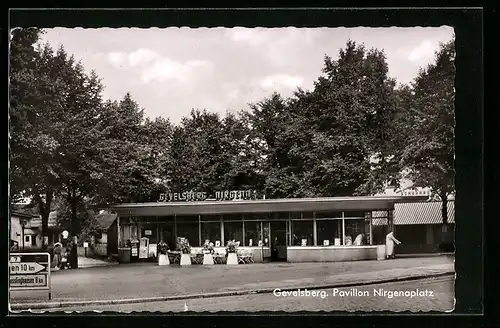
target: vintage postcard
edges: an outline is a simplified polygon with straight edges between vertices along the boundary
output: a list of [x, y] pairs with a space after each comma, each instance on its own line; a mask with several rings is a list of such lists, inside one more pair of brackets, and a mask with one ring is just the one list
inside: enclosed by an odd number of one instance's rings
[[455, 306], [455, 168], [454, 164], [455, 94], [455, 36], [453, 27], [321, 28], [289, 27], [281, 28], [61, 28], [12, 28], [10, 38], [10, 311], [158, 311], [162, 312], [273, 311], [428, 311], [451, 312]]

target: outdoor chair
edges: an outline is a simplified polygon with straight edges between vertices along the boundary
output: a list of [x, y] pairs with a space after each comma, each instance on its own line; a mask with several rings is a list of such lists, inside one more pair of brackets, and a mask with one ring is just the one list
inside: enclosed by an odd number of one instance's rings
[[197, 253], [195, 249], [191, 249], [191, 253], [190, 255], [192, 263], [193, 264], [203, 264], [203, 253]]
[[168, 256], [171, 264], [180, 264], [180, 261], [181, 253], [177, 251], [167, 251]]
[[225, 251], [221, 251], [221, 253], [217, 252], [214, 254], [213, 255], [214, 260], [214, 264], [225, 264], [226, 262], [226, 253]]
[[241, 264], [247, 264], [254, 263], [253, 258], [251, 251], [247, 250], [246, 250], [238, 253], [238, 262]]

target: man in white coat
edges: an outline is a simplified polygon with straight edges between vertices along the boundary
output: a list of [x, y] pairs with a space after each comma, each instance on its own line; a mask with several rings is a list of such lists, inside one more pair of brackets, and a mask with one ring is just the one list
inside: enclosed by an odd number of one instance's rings
[[386, 257], [392, 259], [396, 258], [395, 257], [394, 250], [394, 243], [396, 243], [398, 245], [402, 243], [394, 237], [394, 233], [391, 231], [386, 237]]

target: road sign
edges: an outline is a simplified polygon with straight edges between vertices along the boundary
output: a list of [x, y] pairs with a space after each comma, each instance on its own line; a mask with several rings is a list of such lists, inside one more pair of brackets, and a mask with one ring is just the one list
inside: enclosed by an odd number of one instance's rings
[[13, 287], [26, 287], [24, 288], [33, 287], [47, 287], [48, 282], [46, 274], [37, 274], [35, 275], [12, 275], [10, 278], [10, 286]]
[[11, 291], [36, 290], [48, 290], [49, 300], [51, 299], [51, 274], [50, 267], [51, 261], [49, 253], [10, 253], [9, 274], [9, 285]]
[[46, 266], [35, 262], [29, 262], [25, 263], [10, 263], [10, 275], [27, 274], [35, 274], [46, 270]]

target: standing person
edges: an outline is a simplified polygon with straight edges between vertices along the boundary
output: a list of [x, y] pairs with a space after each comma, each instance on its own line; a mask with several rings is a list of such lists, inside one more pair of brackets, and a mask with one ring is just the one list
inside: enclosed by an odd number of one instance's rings
[[394, 237], [394, 233], [391, 231], [386, 237], [386, 257], [392, 259], [396, 258], [395, 257], [394, 248], [394, 244], [398, 245], [402, 243], [397, 239]]
[[61, 266], [61, 262], [62, 254], [61, 256], [62, 250], [62, 244], [58, 242], [54, 244], [53, 251], [53, 259], [51, 267], [55, 268], [53, 269], [55, 270], [59, 270]]
[[78, 267], [78, 252], [77, 237], [75, 236], [73, 241], [70, 243], [69, 252], [69, 262], [71, 269], [77, 269]]
[[358, 234], [354, 241], [354, 245], [357, 246], [361, 246], [363, 243], [364, 234], [360, 233], [362, 234]]

